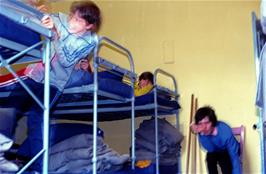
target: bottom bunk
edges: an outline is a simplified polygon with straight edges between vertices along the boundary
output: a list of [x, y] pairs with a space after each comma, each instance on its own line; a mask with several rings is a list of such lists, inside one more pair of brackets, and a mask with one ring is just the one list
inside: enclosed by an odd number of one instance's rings
[[[93, 126], [88, 124], [80, 123], [58, 123], [50, 125], [50, 136], [49, 140], [50, 144], [49, 153], [49, 173], [92, 173], [92, 154]], [[154, 123], [155, 119], [152, 117], [143, 121], [135, 132], [136, 134], [136, 161], [135, 169], [131, 168], [130, 154], [120, 154], [114, 150], [105, 142], [106, 134], [102, 129], [98, 128], [97, 131], [97, 173], [133, 173], [154, 174], [156, 169], [155, 146], [155, 132]], [[168, 172], [168, 174], [175, 174], [178, 170], [178, 159], [180, 155], [180, 144], [183, 138], [183, 135], [165, 119], [158, 119], [159, 137], [159, 154], [160, 158], [159, 162], [160, 174]], [[17, 154], [18, 159], [22, 160], [23, 164], [27, 162], [31, 157], [27, 155], [29, 148], [29, 139], [26, 139], [19, 148]], [[128, 147], [129, 152], [132, 147]]]

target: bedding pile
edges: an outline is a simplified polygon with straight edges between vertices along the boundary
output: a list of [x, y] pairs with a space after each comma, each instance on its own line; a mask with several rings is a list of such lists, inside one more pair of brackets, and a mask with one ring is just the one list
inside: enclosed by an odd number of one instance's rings
[[[158, 117], [158, 137], [159, 149], [160, 161], [160, 165], [174, 165], [178, 163], [178, 161], [177, 161], [180, 148], [180, 144], [183, 139], [183, 135], [172, 125], [165, 119], [159, 119]], [[152, 116], [152, 118], [148, 120], [144, 120], [140, 125], [140, 126], [136, 131], [136, 157], [137, 161], [146, 160], [151, 160], [152, 163], [155, 163], [155, 120]]]
[[[93, 166], [92, 168], [93, 145], [92, 147], [93, 141], [93, 136], [90, 134], [79, 134], [74, 136], [60, 142], [52, 146], [49, 153], [49, 172], [56, 173], [88, 173], [92, 172]], [[97, 137], [97, 173], [108, 171], [115, 171], [120, 170], [123, 166], [129, 159], [129, 155], [127, 154], [121, 155], [116, 152], [110, 148], [104, 142], [102, 137]]]

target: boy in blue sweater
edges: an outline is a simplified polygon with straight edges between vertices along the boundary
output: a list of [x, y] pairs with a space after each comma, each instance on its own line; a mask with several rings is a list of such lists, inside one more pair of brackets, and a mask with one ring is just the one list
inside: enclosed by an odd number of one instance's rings
[[193, 132], [198, 134], [198, 138], [201, 145], [207, 152], [206, 160], [207, 162], [207, 167], [210, 174], [218, 174], [217, 167], [217, 163], [221, 169], [223, 174], [241, 174], [241, 168], [239, 154], [239, 144], [232, 132], [231, 127], [227, 124], [221, 121], [217, 121], [217, 118], [214, 109], [208, 106], [198, 109], [195, 115], [195, 123], [191, 124], [191, 129]]

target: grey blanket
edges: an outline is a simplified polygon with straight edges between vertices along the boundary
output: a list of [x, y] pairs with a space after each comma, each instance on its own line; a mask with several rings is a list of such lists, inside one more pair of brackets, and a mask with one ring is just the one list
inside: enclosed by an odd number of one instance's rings
[[[160, 164], [165, 165], [173, 165], [177, 163], [178, 156], [180, 147], [180, 144], [183, 139], [183, 135], [180, 133], [178, 129], [177, 129], [166, 120], [164, 119], [158, 119], [158, 140], [159, 148]], [[136, 130], [136, 159], [139, 160], [151, 160], [155, 163], [155, 121], [153, 118], [148, 120], [144, 120], [140, 125], [139, 129]]]
[[[49, 168], [49, 172], [58, 173], [87, 173], [92, 172], [92, 156], [93, 152], [92, 143], [92, 135], [88, 134], [81, 134], [72, 137], [52, 146], [50, 152]], [[115, 171], [122, 168], [123, 164], [128, 161], [130, 155], [124, 154], [126, 155], [121, 155], [116, 152], [110, 148], [104, 142], [102, 138], [98, 136], [97, 141], [97, 172], [111, 171]]]

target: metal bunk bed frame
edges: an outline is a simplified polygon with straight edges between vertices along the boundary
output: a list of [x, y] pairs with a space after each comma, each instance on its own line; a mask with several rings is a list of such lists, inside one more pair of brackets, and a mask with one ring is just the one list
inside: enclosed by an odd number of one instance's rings
[[[97, 151], [96, 153], [97, 147], [97, 128], [98, 122], [97, 117], [98, 119], [97, 113], [98, 113], [97, 109], [98, 103], [97, 104], [98, 98], [98, 69], [101, 63], [98, 58], [99, 56], [99, 49], [101, 45], [100, 43], [102, 42], [106, 42], [111, 45], [125, 53], [126, 53], [128, 60], [130, 64], [130, 72], [134, 73], [132, 74], [128, 74], [131, 81], [131, 87], [133, 91], [134, 89], [134, 84], [136, 79], [134, 65], [133, 59], [131, 54], [129, 50], [115, 42], [106, 37], [100, 37], [97, 45], [95, 49], [94, 50], [93, 62], [94, 72], [94, 83], [93, 81], [94, 86], [93, 95], [93, 156], [92, 160], [93, 164], [93, 174], [97, 174]], [[135, 109], [134, 111], [135, 103], [135, 98], [134, 93], [131, 94], [133, 94], [130, 100], [131, 102], [131, 142], [132, 148], [131, 155], [132, 169], [134, 169], [135, 159], [136, 159], [135, 154]]]
[[[5, 60], [0, 54], [0, 67], [5, 67], [19, 82], [25, 89], [33, 98], [43, 110], [44, 125], [43, 134], [43, 147], [40, 152], [27, 163], [18, 173], [18, 174], [22, 173], [38, 158], [43, 154], [43, 173], [48, 173], [48, 141], [49, 133], [48, 129], [49, 121], [49, 95], [50, 91], [49, 80], [49, 72], [50, 66], [49, 62], [51, 42], [50, 38], [52, 37], [52, 32], [49, 30], [34, 22], [26, 15], [21, 15], [20, 13], [16, 12], [15, 8], [20, 8], [24, 9], [33, 14], [39, 18], [40, 18], [44, 15], [36, 10], [18, 1], [12, 0], [1, 0], [0, 5], [0, 14], [7, 17], [16, 22], [42, 35], [45, 39], [42, 41], [27, 48], [9, 41], [2, 38], [0, 40], [0, 45], [8, 46], [9, 48], [14, 49], [21, 52]], [[12, 62], [16, 61], [19, 63], [23, 63], [31, 61], [27, 59], [23, 60], [23, 56], [20, 61], [17, 61], [25, 54], [28, 53], [33, 56], [42, 55], [43, 62], [46, 66], [45, 67], [44, 98], [44, 102], [40, 101], [27, 85], [21, 80], [11, 66]], [[33, 50], [40, 45], [44, 45], [43, 49], [45, 50], [42, 53], [38, 51]]]
[[[260, 28], [261, 28], [260, 20], [257, 17], [254, 11], [251, 15], [252, 17], [252, 27], [253, 35], [254, 55], [255, 59], [256, 73], [257, 83], [258, 85], [259, 73], [266, 74], [266, 69], [264, 66], [262, 70], [260, 69], [261, 53], [262, 49], [265, 45], [265, 41], [262, 41], [262, 36], [263, 34]], [[259, 120], [258, 125], [260, 137], [260, 142], [261, 160], [261, 172], [262, 174], [266, 174], [265, 168], [266, 164], [266, 138], [265, 131], [264, 131], [266, 128], [266, 97], [265, 81], [264, 79], [263, 84], [264, 88], [262, 92], [264, 95], [263, 94], [263, 99], [264, 103], [262, 108], [259, 111]]]
[[[160, 90], [160, 88], [157, 84], [157, 79], [159, 74], [161, 74], [171, 79], [172, 79], [174, 86], [174, 91], [171, 92], [169, 91], [166, 92], [170, 92], [174, 97], [177, 102], [179, 96], [177, 92], [178, 91], [177, 86], [177, 84], [174, 76], [161, 69], [157, 69], [154, 73], [154, 82], [153, 84], [155, 85], [153, 90], [154, 96], [154, 100], [155, 106], [154, 110], [155, 124], [155, 148], [156, 168], [156, 174], [159, 174], [159, 162], [160, 158], [159, 153], [159, 144], [158, 139], [159, 141], [158, 134], [159, 136], [158, 127], [158, 106], [157, 97], [157, 93], [158, 87]], [[178, 169], [177, 173], [181, 173], [181, 167], [180, 152], [177, 160], [178, 162]], [[178, 127], [179, 123], [178, 114], [178, 110], [177, 109], [175, 113], [176, 117], [176, 128], [180, 128]]]
[[[43, 15], [42, 13], [16, 0], [1, 0], [0, 7], [0, 14], [7, 17], [28, 28], [35, 31], [45, 37], [44, 40], [27, 48], [23, 49], [20, 45], [1, 38], [0, 41], [0, 45], [4, 45], [10, 48], [18, 51], [23, 50], [23, 51], [5, 60], [0, 54], [0, 67], [5, 67], [19, 82], [25, 89], [41, 107], [44, 111], [43, 118], [44, 116], [43, 143], [43, 149], [22, 168], [18, 173], [22, 173], [38, 158], [43, 154], [43, 162], [42, 173], [48, 173], [48, 167], [49, 127], [50, 102], [49, 93], [50, 93], [49, 86], [49, 74], [50, 64], [49, 62], [52, 32], [33, 21], [26, 15], [24, 16], [12, 9], [14, 6], [20, 8], [25, 9], [36, 16], [40, 19]], [[22, 56], [26, 53], [36, 58], [42, 55], [43, 61], [45, 65], [44, 99], [42, 103], [31, 90], [24, 83], [18, 76], [10, 65], [14, 62], [19, 63], [23, 63], [32, 61], [36, 61], [36, 59], [29, 59]], [[97, 174], [97, 151], [96, 153], [97, 143], [96, 139], [97, 135], [97, 105], [98, 89], [97, 74], [100, 63], [98, 57], [100, 42], [106, 42], [121, 50], [127, 55], [130, 63], [130, 71], [135, 75], [133, 59], [130, 52], [124, 47], [105, 37], [100, 37], [97, 47], [94, 51], [93, 62], [94, 69], [96, 70], [94, 74], [93, 108], [93, 135], [94, 139], [93, 144], [93, 156], [92, 160], [93, 164], [93, 174]], [[160, 86], [155, 85], [154, 91], [154, 104], [155, 128], [156, 150], [156, 174], [159, 174], [159, 156], [158, 133], [158, 124], [157, 120], [158, 114], [157, 91]], [[135, 159], [136, 161], [135, 150], [135, 98], [133, 94], [131, 100], [131, 136], [132, 140], [131, 142], [132, 148], [131, 157], [132, 169], [134, 169]], [[178, 98], [176, 81], [173, 76], [162, 70], [159, 69], [154, 72], [154, 85], [156, 83], [158, 74], [162, 74], [171, 78], [173, 81], [175, 89], [172, 93], [176, 99]], [[134, 88], [134, 83], [136, 78], [133, 74], [128, 74], [131, 80], [132, 91]], [[8, 2], [8, 4], [12, 4], [12, 8], [4, 8], [3, 2]], [[42, 53], [34, 48], [44, 44]], [[178, 109], [176, 112], [176, 126], [178, 126]], [[179, 157], [178, 162], [179, 166], [181, 165]], [[14, 44], [19, 45], [14, 47]]]
[[[135, 152], [135, 112], [144, 108], [140, 106], [135, 106], [135, 97], [133, 94], [129, 100], [124, 98], [111, 96], [115, 100], [108, 101], [108, 103], [124, 103], [130, 101], [131, 105], [130, 109], [126, 108], [125, 109], [121, 108], [113, 109], [115, 108], [98, 108], [98, 104], [106, 103], [102, 101], [98, 103], [98, 95], [105, 96], [110, 96], [109, 94], [99, 90], [98, 87], [98, 69], [103, 66], [106, 68], [108, 68], [122, 71], [124, 75], [129, 77], [130, 81], [131, 89], [134, 90], [134, 83], [136, 79], [134, 68], [134, 64], [132, 56], [129, 50], [115, 42], [106, 37], [99, 37], [99, 40], [96, 49], [94, 50], [93, 61], [94, 72], [93, 93], [93, 110], [89, 109], [85, 110], [73, 109], [75, 110], [57, 111], [52, 112], [60, 115], [65, 114], [70, 112], [74, 113], [93, 113], [93, 140], [94, 138], [93, 147], [93, 160], [92, 158], [93, 166], [93, 174], [97, 173], [96, 169], [97, 163], [97, 155], [96, 151], [97, 147], [96, 140], [97, 134], [98, 114], [106, 112], [113, 112], [122, 111], [131, 112], [131, 145], [132, 149], [131, 154], [131, 168], [134, 169], [136, 159]], [[157, 119], [159, 115], [158, 110], [163, 109], [157, 102], [157, 91], [165, 92], [173, 97], [176, 102], [179, 96], [177, 91], [177, 84], [175, 78], [170, 74], [158, 68], [154, 73], [154, 87], [153, 91], [154, 99], [154, 103], [152, 107], [154, 110], [153, 114], [155, 118], [155, 141], [156, 153], [155, 157], [156, 163], [156, 173], [159, 174], [159, 155], [158, 132], [158, 124]], [[130, 64], [130, 71], [122, 68], [107, 61], [99, 56], [99, 48], [106, 43], [110, 46], [114, 47], [120, 51], [126, 54]], [[174, 87], [173, 91], [162, 87], [157, 85], [157, 81], [158, 75], [163, 75], [171, 79], [173, 83]], [[176, 114], [176, 126], [178, 127], [179, 124], [178, 119], [178, 110], [171, 114]], [[87, 102], [81, 102], [76, 104], [84, 107]], [[57, 104], [63, 106], [69, 106], [75, 103], [65, 104]], [[180, 164], [180, 158], [176, 160], [178, 160], [178, 164]], [[67, 89], [68, 93], [72, 91]], [[181, 169], [181, 165], [177, 168]]]

